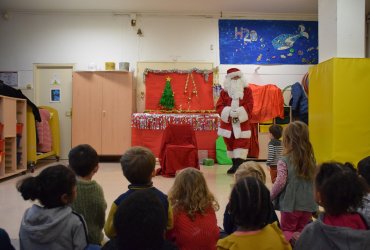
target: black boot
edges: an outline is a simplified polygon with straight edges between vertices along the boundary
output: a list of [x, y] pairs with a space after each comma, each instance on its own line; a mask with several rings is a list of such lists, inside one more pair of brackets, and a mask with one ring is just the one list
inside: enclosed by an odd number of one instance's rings
[[240, 158], [235, 158], [231, 159], [233, 160], [233, 165], [227, 172], [227, 174], [234, 174], [242, 163], [246, 161], [245, 160]]
[[237, 169], [239, 165], [237, 165], [237, 160], [239, 159], [233, 158], [232, 157], [232, 161], [233, 163], [231, 167], [227, 172], [227, 174], [234, 174]]

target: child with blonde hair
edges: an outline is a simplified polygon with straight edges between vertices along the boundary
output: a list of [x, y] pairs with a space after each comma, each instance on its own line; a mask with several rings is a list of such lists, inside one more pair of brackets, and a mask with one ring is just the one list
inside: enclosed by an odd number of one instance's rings
[[257, 178], [260, 180], [265, 184], [266, 182], [266, 175], [261, 165], [258, 163], [254, 161], [248, 161], [241, 164], [238, 169], [235, 173], [234, 176], [235, 182], [236, 182], [241, 179], [248, 176]]
[[291, 123], [284, 129], [283, 136], [283, 145], [284, 149], [282, 158], [278, 161], [277, 168], [277, 178], [272, 188], [271, 195], [271, 200], [275, 201], [276, 209], [281, 210], [281, 227], [287, 240], [290, 241], [293, 234], [301, 232], [306, 224], [311, 221], [312, 213], [316, 211], [318, 207], [314, 199], [313, 189], [313, 182], [315, 171], [315, 160], [313, 148], [309, 140], [309, 134], [307, 125], [299, 120]]
[[[235, 183], [242, 179], [246, 177], [253, 177], [260, 180], [264, 185], [266, 181], [266, 175], [261, 165], [258, 163], [254, 161], [248, 161], [243, 163], [242, 163], [237, 170], [234, 175]], [[223, 222], [224, 230], [226, 234], [230, 234], [234, 232], [237, 228], [237, 226], [235, 223], [231, 214], [230, 207], [230, 201], [226, 206], [224, 214], [224, 220]], [[270, 214], [269, 223], [277, 222], [278, 226], [279, 224], [278, 218], [275, 211], [275, 210], [272, 209]]]
[[257, 178], [253, 177], [245, 177], [237, 182], [233, 188], [230, 197], [230, 213], [237, 228], [235, 232], [217, 242], [217, 249], [222, 250], [231, 249], [229, 250], [244, 249], [254, 249], [265, 250], [269, 249], [280, 250], [291, 250], [291, 247], [284, 237], [282, 232], [275, 222], [270, 225], [270, 218], [273, 207], [270, 200], [270, 193], [266, 186]]
[[174, 183], [168, 194], [169, 199], [173, 209], [174, 223], [173, 229], [167, 233], [167, 238], [172, 241], [174, 241], [180, 250], [191, 250], [198, 249], [207, 250], [216, 249], [216, 243], [219, 237], [219, 229], [217, 225], [216, 212], [219, 208], [219, 205], [213, 194], [209, 190], [207, 186], [206, 181], [202, 173], [198, 170], [194, 168], [185, 168], [176, 174], [175, 182]]

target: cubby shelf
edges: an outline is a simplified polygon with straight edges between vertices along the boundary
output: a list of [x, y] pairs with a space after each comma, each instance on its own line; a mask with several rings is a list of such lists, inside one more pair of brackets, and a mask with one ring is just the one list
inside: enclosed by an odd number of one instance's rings
[[13, 175], [27, 171], [27, 147], [26, 140], [27, 136], [26, 131], [26, 100], [9, 97], [0, 95], [0, 144], [0, 179], [6, 178]]

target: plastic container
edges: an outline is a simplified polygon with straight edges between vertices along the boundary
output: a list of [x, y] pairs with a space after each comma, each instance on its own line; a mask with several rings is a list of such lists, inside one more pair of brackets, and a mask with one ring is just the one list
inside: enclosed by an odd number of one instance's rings
[[17, 135], [22, 135], [23, 127], [23, 123], [17, 123], [16, 126], [16, 131]]
[[105, 62], [105, 70], [115, 70], [115, 62]]

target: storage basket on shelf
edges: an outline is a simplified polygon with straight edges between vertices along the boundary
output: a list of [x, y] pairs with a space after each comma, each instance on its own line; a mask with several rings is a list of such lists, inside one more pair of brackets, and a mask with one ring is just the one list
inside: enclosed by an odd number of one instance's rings
[[1, 123], [0, 124], [0, 138], [1, 138], [3, 130], [4, 125]]
[[16, 126], [16, 134], [18, 135], [22, 135], [23, 127], [23, 123], [17, 123]]

